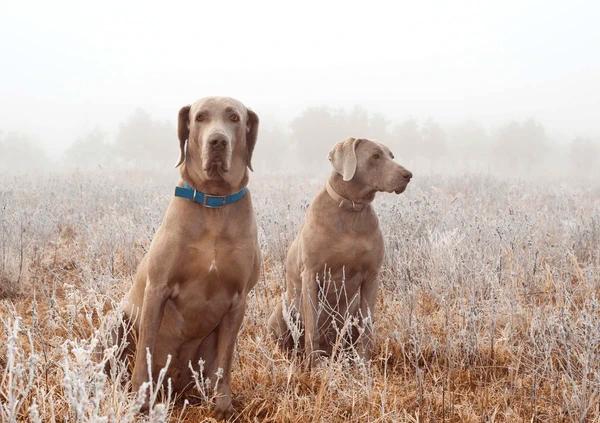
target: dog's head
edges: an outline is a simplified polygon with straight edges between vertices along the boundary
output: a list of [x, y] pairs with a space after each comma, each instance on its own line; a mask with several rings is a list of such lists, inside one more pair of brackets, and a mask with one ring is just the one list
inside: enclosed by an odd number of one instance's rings
[[203, 181], [220, 181], [233, 182], [238, 180], [246, 175], [246, 167], [252, 170], [251, 160], [256, 141], [258, 128], [258, 115], [235, 99], [224, 97], [208, 97], [199, 100], [191, 105], [183, 106], [179, 112], [178, 127], [178, 134], [180, 145], [180, 159], [177, 166], [184, 165], [188, 172], [193, 173], [195, 177]]
[[412, 177], [412, 173], [393, 160], [394, 156], [386, 146], [377, 142], [365, 139], [350, 138], [335, 145], [329, 154], [329, 158], [335, 171], [341, 175], [344, 181], [353, 181], [374, 191], [394, 192], [398, 194], [405, 190]]

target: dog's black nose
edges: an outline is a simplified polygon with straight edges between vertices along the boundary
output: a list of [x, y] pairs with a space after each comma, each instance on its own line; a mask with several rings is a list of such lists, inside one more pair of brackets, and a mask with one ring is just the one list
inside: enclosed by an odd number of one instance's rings
[[212, 135], [211, 135], [208, 141], [211, 148], [216, 149], [221, 149], [226, 147], [228, 141], [224, 134], [216, 134]]

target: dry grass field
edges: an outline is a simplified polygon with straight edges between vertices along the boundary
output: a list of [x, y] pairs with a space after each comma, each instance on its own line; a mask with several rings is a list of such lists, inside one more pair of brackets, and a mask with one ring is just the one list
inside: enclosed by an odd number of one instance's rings
[[[250, 298], [232, 369], [235, 414], [230, 420], [241, 422], [543, 422], [600, 422], [600, 182], [538, 179], [530, 181], [473, 174], [451, 176], [418, 174], [403, 196], [380, 194], [375, 203], [386, 242], [386, 254], [376, 312], [376, 355], [371, 363], [360, 362], [351, 350], [338, 353], [325, 365], [309, 373], [300, 359], [283, 355], [267, 335], [266, 321], [282, 291], [284, 256], [313, 194], [323, 185], [323, 177], [264, 176], [256, 172], [250, 185], [259, 225], [259, 236], [264, 258], [263, 273]], [[99, 362], [93, 351], [106, 342], [110, 327], [119, 322], [116, 309], [171, 197], [177, 173], [96, 170], [82, 172], [0, 177], [0, 421], [62, 422], [209, 421], [212, 382], [198, 381], [198, 395], [206, 400], [199, 405], [180, 404], [167, 390], [151, 389], [156, 399], [148, 415], [137, 414], [140, 403], [130, 389], [125, 367], [116, 362], [110, 375], [102, 372], [104, 361], [114, 361], [115, 349], [107, 349]]]

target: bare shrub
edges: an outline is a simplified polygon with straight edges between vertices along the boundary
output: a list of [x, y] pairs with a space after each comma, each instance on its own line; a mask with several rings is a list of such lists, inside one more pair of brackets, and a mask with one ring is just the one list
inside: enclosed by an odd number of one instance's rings
[[[270, 177], [255, 175], [250, 187], [258, 217], [260, 242], [264, 257], [262, 277], [250, 297], [237, 348], [232, 376], [237, 421], [595, 421], [600, 419], [599, 399], [600, 391], [600, 186], [584, 182], [544, 179], [527, 181], [470, 174], [452, 177], [418, 175], [403, 196], [381, 195], [375, 203], [387, 246], [381, 277], [381, 288], [374, 315], [376, 352], [371, 363], [360, 362], [351, 348], [341, 349], [313, 372], [307, 372], [301, 355], [286, 356], [269, 338], [265, 324], [282, 291], [285, 254], [301, 223], [308, 203], [323, 183], [322, 175]], [[11, 292], [0, 299], [0, 418], [4, 421], [194, 421], [209, 418], [215, 380], [207, 383], [197, 363], [193, 363], [200, 404], [185, 405], [168, 393], [168, 380], [151, 388], [155, 400], [148, 414], [140, 415], [141, 395], [130, 391], [128, 370], [118, 358], [124, 345], [108, 348], [112, 328], [122, 323], [116, 310], [139, 261], [159, 223], [176, 179], [171, 173], [97, 170], [93, 172], [0, 177], [4, 189], [0, 196], [0, 264], [3, 292]], [[341, 340], [356, 322], [340, 315], [337, 333]], [[110, 373], [101, 370], [109, 362]]]

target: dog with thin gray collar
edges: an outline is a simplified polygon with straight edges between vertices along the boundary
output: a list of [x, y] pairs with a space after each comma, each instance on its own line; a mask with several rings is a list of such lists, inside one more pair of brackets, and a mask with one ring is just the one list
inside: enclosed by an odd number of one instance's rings
[[[338, 336], [337, 330], [343, 326], [345, 318], [358, 318], [362, 330], [352, 330], [350, 342], [355, 345], [362, 359], [370, 359], [373, 348], [373, 317], [378, 286], [378, 275], [384, 256], [384, 244], [377, 217], [371, 204], [377, 192], [403, 193], [412, 177], [412, 173], [396, 162], [392, 153], [385, 145], [371, 140], [351, 138], [335, 145], [328, 157], [334, 169], [329, 179], [311, 204], [306, 213], [305, 221], [288, 251], [285, 267], [286, 271], [285, 293], [269, 319], [269, 329], [283, 349], [290, 350], [298, 345], [303, 346], [308, 363], [312, 365], [331, 353]], [[300, 340], [294, 338], [301, 330], [289, 326], [296, 325], [304, 329]], [[328, 275], [322, 275], [326, 268]], [[334, 286], [324, 286], [326, 282]]]

